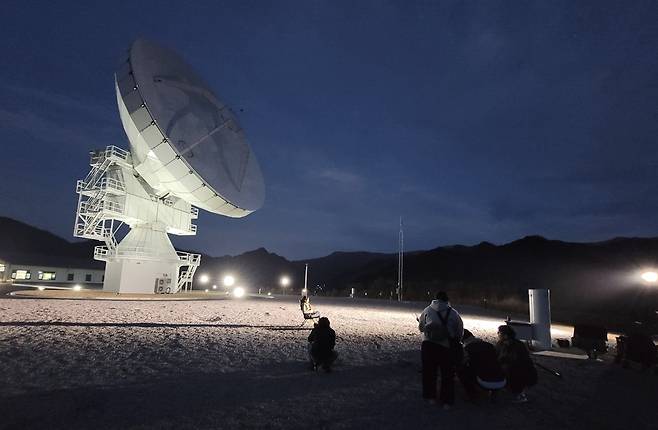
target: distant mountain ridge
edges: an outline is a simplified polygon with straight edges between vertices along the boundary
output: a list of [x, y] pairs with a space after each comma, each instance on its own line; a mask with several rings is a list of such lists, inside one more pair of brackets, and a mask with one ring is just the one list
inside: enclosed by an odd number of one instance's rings
[[[596, 315], [602, 320], [628, 321], [655, 317], [658, 309], [658, 286], [643, 285], [638, 278], [642, 270], [658, 267], [658, 238], [618, 238], [592, 243], [577, 243], [552, 240], [539, 236], [528, 236], [499, 246], [486, 242], [471, 246], [458, 245], [437, 247], [430, 250], [405, 253], [404, 294], [406, 299], [427, 300], [439, 289], [447, 290], [456, 303], [485, 304], [501, 308], [520, 311], [527, 309], [527, 289], [532, 288], [550, 288], [555, 315], [564, 314], [571, 320]], [[323, 257], [293, 261], [261, 248], [235, 256], [214, 257], [203, 255], [194, 288], [210, 288], [214, 285], [221, 289], [221, 278], [230, 273], [242, 284], [255, 290], [281, 292], [280, 278], [285, 275], [293, 279], [288, 292], [301, 290], [304, 280], [304, 265], [309, 264], [309, 293], [347, 295], [353, 287], [358, 295], [379, 298], [392, 298], [397, 286], [397, 253], [335, 252]], [[93, 247], [99, 243], [89, 241], [69, 242], [53, 234], [9, 218], [0, 217], [0, 258], [11, 259], [11, 255], [32, 256], [56, 256], [102, 267], [102, 262], [93, 261]], [[209, 275], [210, 281], [205, 285], [198, 282], [201, 274]]]
[[0, 217], [0, 258], [13, 263], [30, 265], [35, 264], [46, 266], [64, 266], [68, 267], [102, 269], [104, 264], [93, 259], [93, 249], [97, 244], [89, 241], [79, 242], [70, 242], [45, 230], [40, 229], [7, 217]]

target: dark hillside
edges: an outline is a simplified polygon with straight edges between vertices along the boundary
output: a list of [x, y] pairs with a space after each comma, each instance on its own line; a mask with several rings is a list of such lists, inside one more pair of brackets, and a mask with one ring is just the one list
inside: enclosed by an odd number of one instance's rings
[[[455, 303], [480, 304], [514, 311], [527, 312], [527, 289], [532, 288], [550, 288], [554, 316], [562, 320], [600, 322], [617, 326], [636, 320], [656, 320], [658, 307], [658, 286], [644, 284], [639, 277], [643, 270], [658, 268], [658, 238], [618, 238], [598, 243], [573, 243], [547, 239], [537, 236], [530, 236], [499, 246], [484, 242], [474, 246], [449, 246], [405, 254], [404, 295], [406, 300], [426, 300], [440, 289], [447, 290]], [[353, 287], [358, 295], [386, 299], [394, 298], [397, 281], [397, 255], [365, 252], [335, 252], [327, 256], [303, 261], [291, 261], [262, 248], [236, 256], [213, 257], [204, 255], [194, 284], [197, 289], [210, 288], [215, 285], [222, 289], [222, 278], [227, 274], [233, 275], [240, 284], [252, 290], [281, 292], [279, 281], [284, 274], [292, 279], [288, 292], [299, 292], [303, 285], [305, 263], [309, 265], [309, 290], [310, 294], [347, 295]], [[0, 217], [0, 258], [75, 264], [87, 264], [91, 267], [102, 267], [103, 263], [92, 260], [94, 242], [69, 242], [50, 233], [11, 219]], [[209, 276], [208, 284], [200, 284], [199, 277], [204, 274]]]

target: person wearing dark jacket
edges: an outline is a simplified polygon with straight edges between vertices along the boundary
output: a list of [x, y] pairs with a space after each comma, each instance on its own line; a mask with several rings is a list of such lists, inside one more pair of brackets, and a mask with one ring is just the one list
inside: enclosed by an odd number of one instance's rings
[[525, 344], [516, 338], [516, 334], [510, 326], [506, 325], [501, 325], [498, 329], [498, 334], [499, 340], [497, 345], [497, 349], [499, 362], [505, 373], [507, 381], [507, 385], [515, 396], [514, 402], [522, 403], [527, 401], [525, 389], [536, 384], [537, 380], [537, 373]]
[[311, 332], [308, 337], [309, 347], [309, 355], [314, 371], [319, 365], [327, 372], [331, 371], [331, 367], [338, 354], [334, 351], [336, 335], [334, 330], [330, 327], [330, 323], [329, 319], [325, 317], [321, 317]]
[[469, 398], [473, 400], [477, 397], [478, 387], [491, 392], [492, 394], [497, 390], [504, 388], [506, 384], [506, 380], [504, 372], [499, 363], [496, 348], [492, 344], [475, 337], [470, 331], [465, 329], [463, 337], [464, 351], [464, 359], [458, 371], [459, 378], [462, 383]]

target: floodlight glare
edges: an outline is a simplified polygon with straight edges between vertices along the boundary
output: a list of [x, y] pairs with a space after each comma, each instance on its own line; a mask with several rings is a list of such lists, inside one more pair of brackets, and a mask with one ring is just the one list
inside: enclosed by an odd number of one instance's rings
[[232, 286], [235, 282], [235, 278], [233, 276], [229, 275], [228, 275], [223, 278], [223, 284], [228, 287]]
[[204, 284], [208, 282], [209, 280], [209, 276], [206, 274], [202, 274], [199, 279], [200, 282]]
[[214, 290], [218, 289], [217, 288], [217, 285], [213, 285], [212, 288]]
[[73, 290], [75, 291], [79, 291], [83, 288], [79, 285], [77, 283], [74, 287], [73, 285]]
[[658, 280], [658, 273], [657, 273], [653, 271], [647, 271], [643, 273], [642, 272], [641, 276], [644, 281], [648, 283], [656, 283]]
[[233, 290], [233, 294], [236, 298], [240, 298], [244, 296], [245, 294], [245, 290], [241, 287], [237, 287]]
[[282, 276], [280, 280], [280, 284], [284, 287], [288, 286], [290, 283], [290, 278], [287, 276]]

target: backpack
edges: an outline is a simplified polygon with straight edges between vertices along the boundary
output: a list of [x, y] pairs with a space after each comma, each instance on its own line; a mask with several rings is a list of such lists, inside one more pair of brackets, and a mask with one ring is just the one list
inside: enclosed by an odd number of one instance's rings
[[449, 306], [444, 318], [438, 311], [433, 311], [438, 317], [438, 321], [432, 320], [426, 325], [424, 330], [426, 334], [429, 341], [437, 343], [440, 343], [447, 340], [450, 340], [450, 336], [448, 328], [448, 322], [450, 313], [453, 309]]

